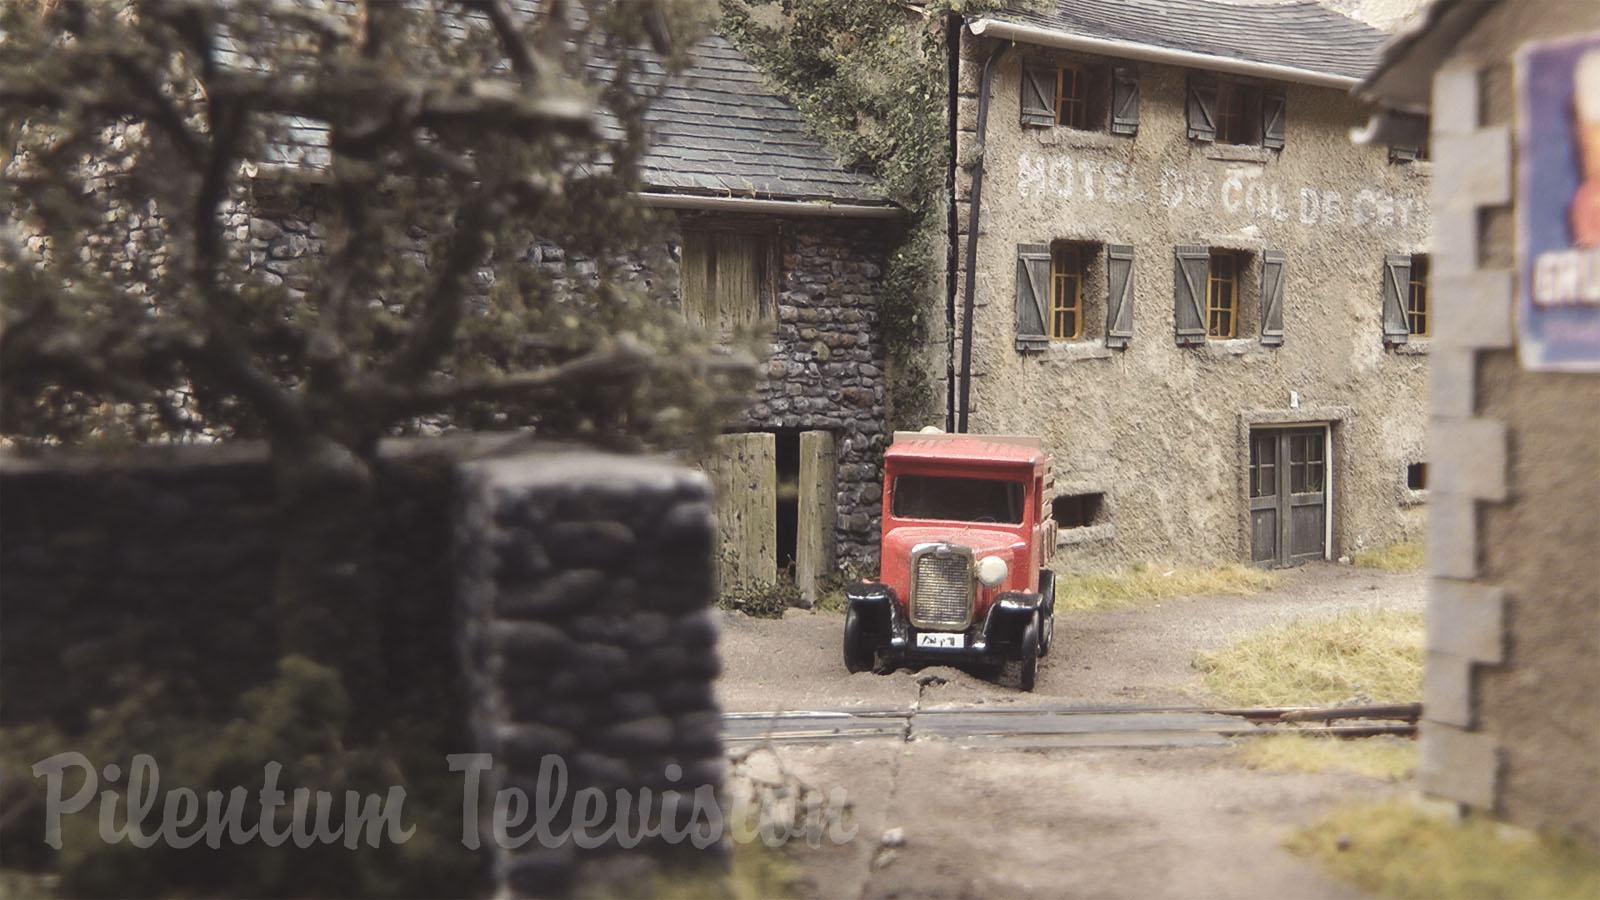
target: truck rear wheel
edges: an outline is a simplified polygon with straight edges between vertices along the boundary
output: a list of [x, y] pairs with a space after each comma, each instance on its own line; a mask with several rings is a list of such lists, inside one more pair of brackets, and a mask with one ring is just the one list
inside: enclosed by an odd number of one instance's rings
[[875, 652], [866, 635], [857, 611], [852, 607], [847, 613], [845, 622], [843, 646], [843, 657], [847, 671], [852, 674], [873, 669]]

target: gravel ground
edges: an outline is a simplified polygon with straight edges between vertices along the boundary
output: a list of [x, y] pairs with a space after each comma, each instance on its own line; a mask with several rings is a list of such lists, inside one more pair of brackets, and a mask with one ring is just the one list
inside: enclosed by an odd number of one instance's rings
[[[1236, 746], [1027, 751], [962, 749], [933, 739], [908, 743], [880, 739], [825, 745], [782, 747], [774, 751], [792, 773], [820, 790], [841, 789], [850, 799], [857, 833], [851, 841], [788, 848], [803, 873], [806, 896], [867, 898], [1066, 897], [1147, 898], [1350, 898], [1364, 896], [1281, 849], [1283, 839], [1333, 806], [1408, 791], [1411, 786], [1344, 773], [1294, 774], [1247, 770]], [[1190, 664], [1195, 653], [1270, 624], [1374, 605], [1420, 610], [1426, 581], [1420, 573], [1387, 573], [1318, 563], [1285, 573], [1278, 587], [1254, 597], [1187, 597], [1136, 610], [1058, 616], [1055, 650], [1041, 666], [1037, 693], [1028, 695], [945, 666], [881, 675], [845, 673], [840, 653], [841, 615], [793, 611], [782, 620], [756, 620], [730, 614], [723, 621], [721, 699], [729, 711], [1020, 703], [1122, 706], [1209, 705], [1211, 701]]]
[[[919, 699], [923, 704], [1008, 703], [1163, 706], [1214, 705], [1190, 664], [1197, 652], [1221, 646], [1243, 633], [1292, 619], [1326, 617], [1348, 609], [1376, 606], [1421, 610], [1426, 582], [1422, 572], [1384, 572], [1319, 562], [1284, 572], [1275, 588], [1251, 597], [1208, 596], [1185, 597], [1133, 610], [1058, 614], [1053, 652], [1042, 663], [1033, 696], [946, 666], [900, 671], [887, 675], [845, 673], [841, 647], [843, 615], [790, 610], [783, 620], [763, 620], [725, 612], [720, 642], [724, 669], [718, 688], [725, 711], [903, 707]], [[922, 691], [917, 681], [931, 673], [946, 681]]]

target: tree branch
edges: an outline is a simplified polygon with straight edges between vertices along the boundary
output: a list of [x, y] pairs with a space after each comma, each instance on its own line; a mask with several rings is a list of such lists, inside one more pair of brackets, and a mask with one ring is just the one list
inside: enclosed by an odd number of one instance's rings
[[433, 370], [453, 342], [463, 307], [471, 273], [483, 262], [489, 248], [488, 231], [503, 212], [504, 201], [495, 196], [501, 192], [488, 188], [480, 188], [477, 196], [463, 206], [441, 271], [424, 301], [421, 316], [405, 343], [384, 368], [385, 376], [402, 384], [414, 384]]
[[[386, 383], [373, 387], [369, 396], [388, 413], [397, 417], [421, 415], [446, 410], [463, 402], [517, 399], [592, 389], [599, 386], [635, 383], [661, 368], [661, 361], [649, 348], [627, 335], [622, 335], [606, 346], [576, 359], [547, 368], [497, 378], [460, 380], [424, 385], [408, 390]], [[698, 362], [709, 373], [755, 376], [757, 369], [756, 361], [745, 353], [722, 357], [712, 357]]]
[[483, 12], [492, 24], [511, 63], [514, 72], [526, 79], [536, 78], [540, 73], [540, 67], [514, 20], [515, 15], [506, 0], [463, 0], [463, 6], [468, 9], [477, 9]]

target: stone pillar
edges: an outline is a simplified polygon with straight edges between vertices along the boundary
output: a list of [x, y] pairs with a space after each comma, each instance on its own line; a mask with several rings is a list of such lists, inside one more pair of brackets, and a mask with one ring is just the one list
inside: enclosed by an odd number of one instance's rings
[[[679, 791], [678, 814], [668, 831], [707, 820], [705, 805], [715, 803], [724, 770], [713, 681], [719, 670], [716, 620], [710, 610], [715, 532], [711, 492], [704, 476], [663, 462], [578, 452], [478, 461], [462, 466], [462, 504], [457, 533], [464, 661], [473, 703], [471, 723], [479, 749], [492, 755], [479, 805], [480, 832], [491, 853], [496, 895], [566, 896], [598, 870], [608, 877], [641, 877], [667, 852], [693, 851], [690, 842], [655, 836], [624, 856], [615, 838], [619, 791], [630, 795], [635, 822], [644, 788], [658, 799], [667, 791]], [[557, 769], [566, 771], [566, 790], [547, 805], [548, 834], [560, 835], [573, 825], [574, 803], [585, 789], [602, 800], [600, 822], [590, 833], [610, 832], [610, 838], [585, 848], [574, 838], [548, 842], [536, 835], [517, 848], [495, 843], [494, 818], [496, 792], [521, 790], [531, 802], [527, 821], [508, 830], [511, 839], [530, 833], [542, 796], [552, 796]]]

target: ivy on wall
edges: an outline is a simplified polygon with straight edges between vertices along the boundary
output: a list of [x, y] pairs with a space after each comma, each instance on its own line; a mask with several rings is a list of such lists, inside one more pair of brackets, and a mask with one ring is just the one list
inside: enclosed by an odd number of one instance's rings
[[893, 0], [721, 0], [721, 30], [773, 80], [775, 89], [801, 112], [818, 136], [841, 155], [844, 165], [873, 175], [881, 181], [888, 197], [908, 210], [908, 227], [900, 244], [890, 250], [884, 275], [881, 314], [892, 375], [889, 385], [892, 426], [918, 426], [938, 421], [935, 382], [915, 357], [930, 336], [929, 323], [943, 316], [945, 236], [949, 150], [949, 53], [946, 30], [949, 15], [1005, 5], [977, 0], [938, 0], [922, 3]]

